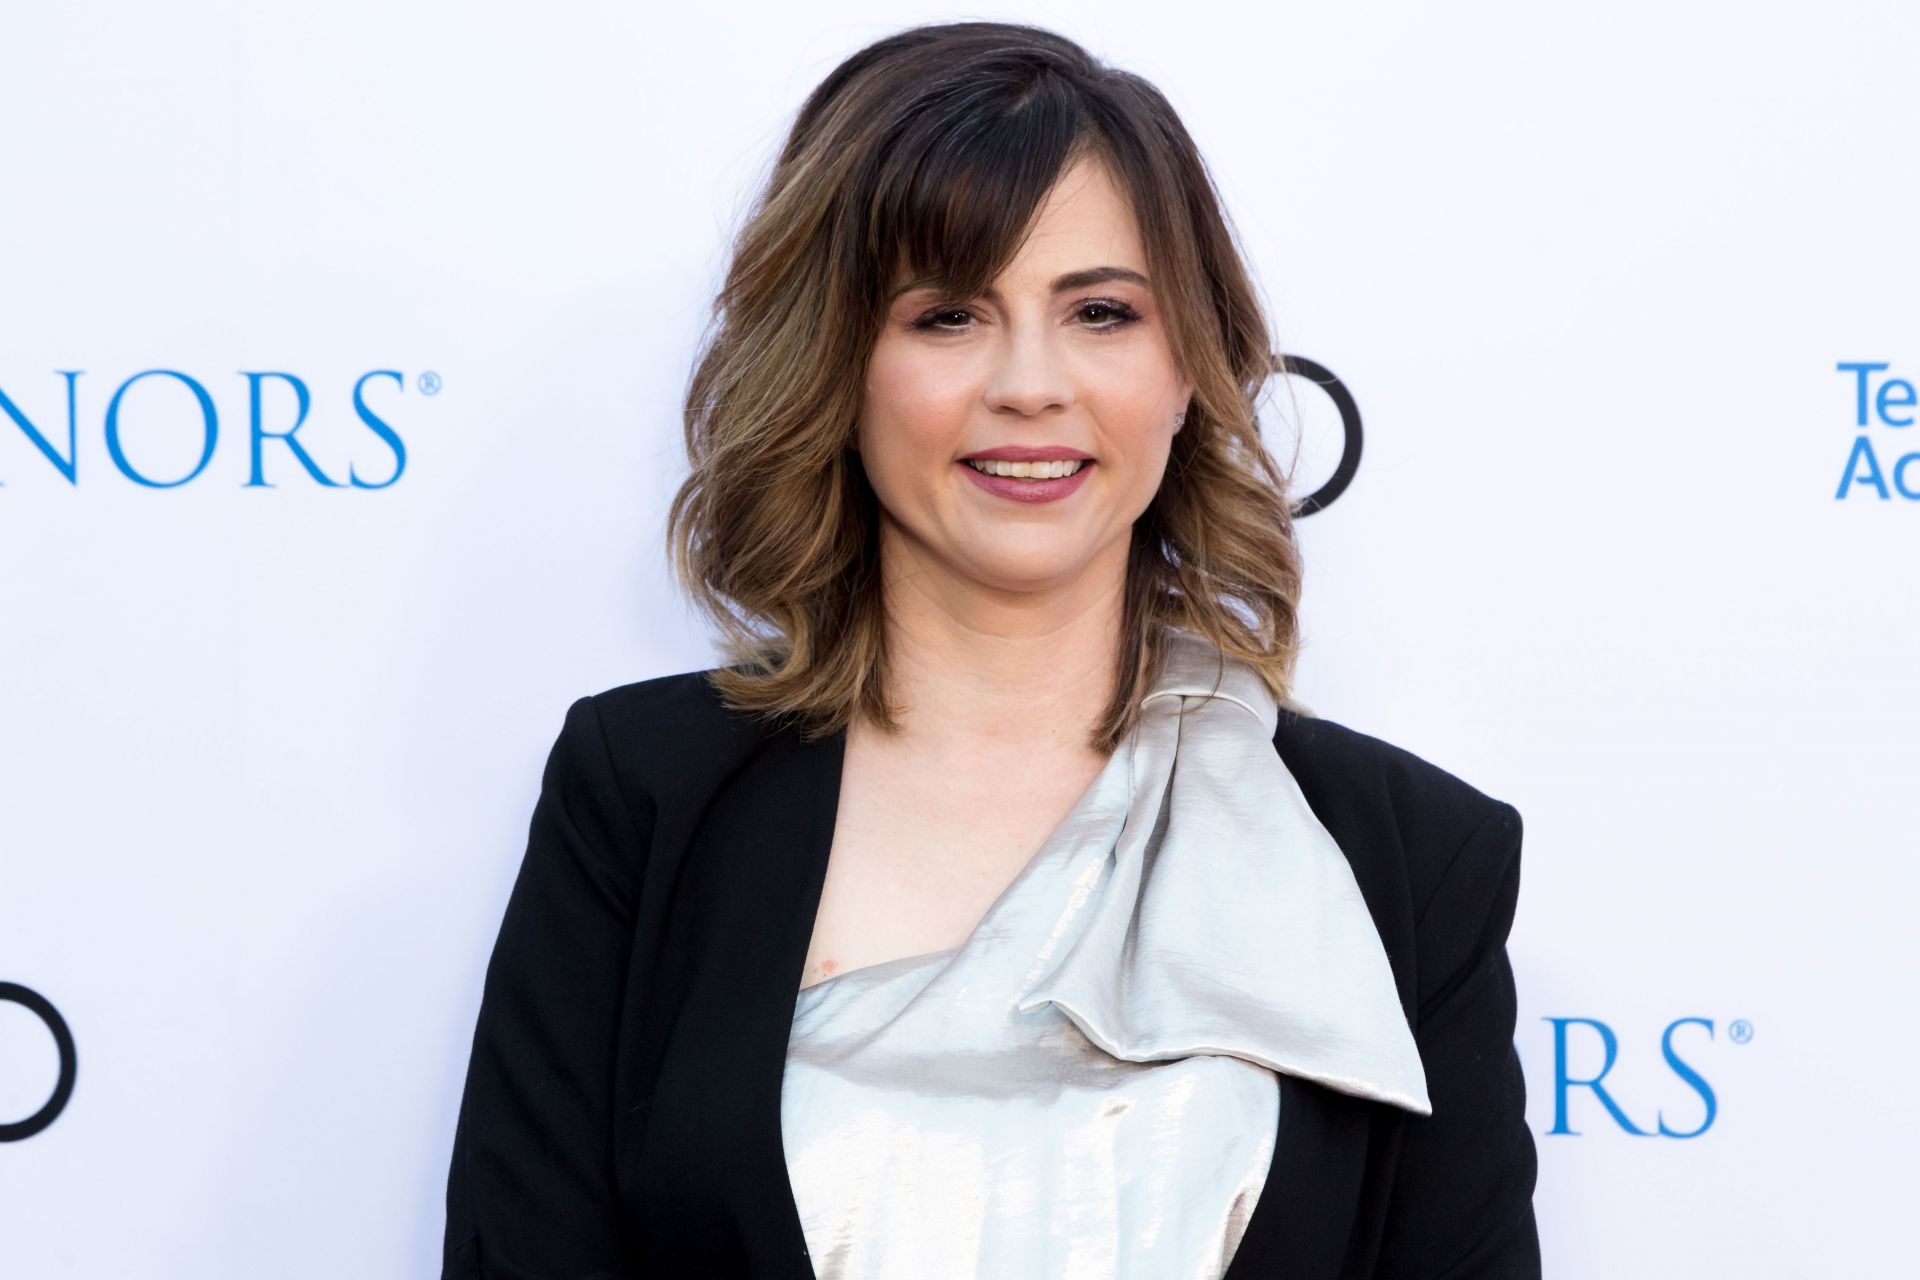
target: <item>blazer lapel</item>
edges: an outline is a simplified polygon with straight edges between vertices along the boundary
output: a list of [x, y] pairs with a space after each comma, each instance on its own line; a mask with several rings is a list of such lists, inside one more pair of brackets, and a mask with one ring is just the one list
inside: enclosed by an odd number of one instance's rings
[[1340, 1277], [1363, 1186], [1370, 1125], [1369, 1110], [1380, 1105], [1339, 1093], [1293, 1075], [1277, 1074], [1281, 1094], [1275, 1150], [1269, 1173], [1244, 1235], [1225, 1274], [1225, 1280], [1336, 1280]]
[[785, 1155], [780, 1098], [795, 1006], [822, 894], [836, 822], [845, 746], [844, 732], [804, 742], [796, 732], [776, 734], [754, 770], [760, 777], [744, 779], [746, 808], [756, 812], [756, 821], [781, 834], [770, 842], [756, 893], [764, 946], [741, 994], [740, 1025], [751, 1037], [747, 1053], [753, 1077], [769, 1086], [755, 1091], [753, 1156], [766, 1161], [745, 1226], [753, 1234], [771, 1231], [778, 1249], [773, 1259], [758, 1259], [753, 1275], [809, 1280], [814, 1276]]
[[650, 870], [659, 876], [658, 956], [648, 972], [645, 1028], [635, 1051], [635, 1074], [650, 1084], [625, 1116], [628, 1173], [623, 1190], [643, 1256], [676, 1275], [811, 1280], [814, 1274], [785, 1159], [780, 1095], [793, 1015], [832, 841], [844, 740], [837, 735], [806, 743], [794, 732], [758, 731], [710, 787], [681, 795], [673, 828], [686, 832], [682, 848], [668, 847]]

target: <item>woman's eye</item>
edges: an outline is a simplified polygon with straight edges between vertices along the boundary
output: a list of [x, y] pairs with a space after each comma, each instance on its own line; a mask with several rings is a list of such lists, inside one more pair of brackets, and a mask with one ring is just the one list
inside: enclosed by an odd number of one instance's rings
[[956, 330], [965, 326], [942, 323], [956, 317], [964, 319], [971, 315], [965, 308], [950, 305], [936, 308], [922, 313], [911, 322], [911, 328], [918, 330]]
[[1139, 318], [1138, 313], [1125, 303], [1114, 301], [1095, 301], [1082, 304], [1079, 313], [1083, 316], [1093, 312], [1097, 315], [1115, 317], [1110, 322], [1091, 326], [1102, 329], [1117, 329]]
[[[1139, 319], [1139, 313], [1126, 303], [1114, 300], [1100, 300], [1081, 303], [1075, 310], [1075, 316], [1096, 322], [1078, 326], [1097, 332], [1117, 330]], [[935, 309], [922, 314], [914, 323], [914, 328], [955, 331], [965, 328], [973, 313], [967, 308], [947, 306]], [[945, 323], [954, 319], [960, 323]]]

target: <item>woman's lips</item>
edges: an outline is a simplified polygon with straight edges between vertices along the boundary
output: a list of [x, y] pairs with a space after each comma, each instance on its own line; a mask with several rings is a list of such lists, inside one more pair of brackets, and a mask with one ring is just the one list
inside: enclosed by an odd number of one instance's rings
[[1053, 479], [1035, 480], [989, 475], [963, 461], [957, 463], [974, 483], [989, 493], [1018, 502], [1041, 503], [1060, 500], [1076, 492], [1096, 463], [1085, 460], [1073, 474]]

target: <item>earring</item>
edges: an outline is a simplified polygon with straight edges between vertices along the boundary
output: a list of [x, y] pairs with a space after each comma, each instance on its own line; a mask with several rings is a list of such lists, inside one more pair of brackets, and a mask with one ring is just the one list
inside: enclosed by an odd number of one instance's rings
[[1184, 412], [1174, 414], [1173, 424], [1176, 430], [1183, 426], [1186, 416]]

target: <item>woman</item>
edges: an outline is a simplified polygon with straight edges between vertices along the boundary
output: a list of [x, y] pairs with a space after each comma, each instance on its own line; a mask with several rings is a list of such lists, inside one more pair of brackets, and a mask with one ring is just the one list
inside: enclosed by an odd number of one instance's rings
[[731, 664], [622, 686], [574, 702], [548, 762], [526, 852], [488, 968], [449, 1175], [444, 1276], [485, 1277], [1538, 1276], [1533, 1147], [1525, 1122], [1506, 941], [1518, 893], [1520, 815], [1428, 762], [1288, 704], [1301, 575], [1283, 477], [1260, 442], [1253, 401], [1273, 367], [1265, 322], [1198, 153], [1159, 93], [1045, 30], [962, 22], [901, 32], [850, 57], [808, 99], [739, 241], [687, 404], [690, 473], [668, 519], [677, 567], [726, 636]]

